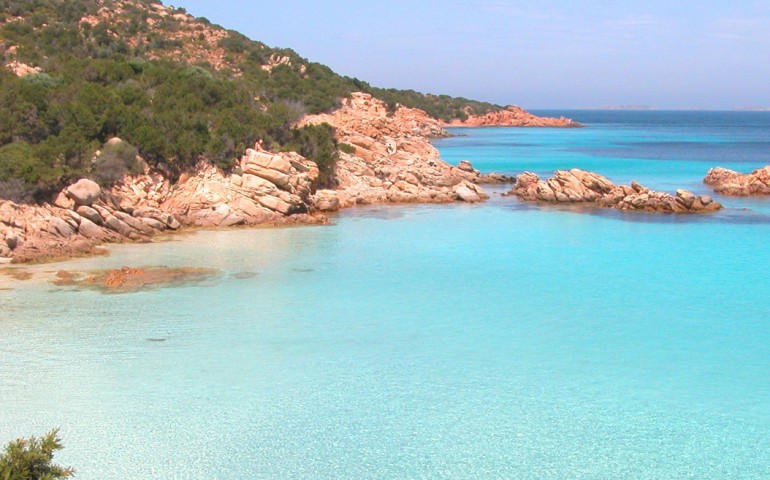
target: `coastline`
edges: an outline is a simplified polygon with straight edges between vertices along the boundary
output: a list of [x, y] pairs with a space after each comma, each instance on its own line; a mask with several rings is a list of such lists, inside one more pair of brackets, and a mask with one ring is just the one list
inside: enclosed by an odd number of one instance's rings
[[175, 184], [156, 171], [125, 178], [110, 189], [104, 189], [94, 182], [83, 178], [62, 191], [50, 205], [18, 205], [8, 200], [0, 203], [0, 263], [39, 262], [98, 254], [100, 244], [131, 241], [148, 242], [158, 235], [194, 227], [228, 227], [244, 225], [326, 224], [328, 213], [360, 204], [478, 202], [489, 198], [480, 185], [487, 183], [508, 183], [513, 179], [500, 175], [482, 175], [467, 162], [452, 166], [442, 160], [429, 139], [449, 135], [438, 122], [420, 110], [401, 107], [391, 116], [385, 104], [367, 94], [356, 93], [333, 113], [305, 117], [300, 124], [328, 123], [336, 129], [338, 140], [352, 147], [352, 153], [341, 153], [336, 167], [337, 187], [312, 191], [320, 171], [315, 163], [294, 152], [269, 152], [257, 145], [243, 156], [234, 172], [229, 174], [201, 162], [194, 171], [183, 174]]
[[[203, 163], [173, 184], [161, 174], [149, 172], [139, 176], [127, 177], [110, 189], [105, 189], [84, 178], [63, 190], [52, 204], [33, 206], [0, 202], [0, 258], [1, 263], [44, 263], [102, 254], [102, 244], [158, 241], [159, 236], [193, 231], [197, 228], [218, 228], [240, 226], [324, 225], [329, 223], [328, 214], [357, 205], [419, 203], [482, 202], [489, 198], [482, 184], [515, 184], [522, 179], [496, 174], [481, 174], [467, 159], [454, 166], [445, 162], [430, 140], [451, 136], [443, 123], [430, 117], [423, 110], [401, 107], [390, 113], [386, 104], [367, 94], [356, 93], [331, 114], [305, 116], [297, 126], [327, 123], [335, 129], [338, 141], [348, 147], [340, 156], [336, 166], [337, 185], [333, 188], [314, 190], [313, 185], [320, 173], [316, 164], [295, 152], [267, 152], [258, 144], [241, 158], [235, 171], [229, 174]], [[674, 213], [719, 208], [706, 197], [696, 203], [688, 192], [677, 192], [677, 198], [640, 188], [624, 187], [619, 208]], [[550, 180], [531, 183], [537, 191], [518, 196], [523, 199], [566, 202], [581, 198], [591, 200], [598, 194], [578, 195], [575, 185], [559, 186]], [[544, 123], [575, 124], [570, 120], [535, 117]], [[506, 125], [466, 125], [451, 125], [455, 128], [505, 127]], [[545, 126], [529, 124], [523, 128], [550, 128]], [[474, 121], [481, 124], [491, 119], [486, 117]]]

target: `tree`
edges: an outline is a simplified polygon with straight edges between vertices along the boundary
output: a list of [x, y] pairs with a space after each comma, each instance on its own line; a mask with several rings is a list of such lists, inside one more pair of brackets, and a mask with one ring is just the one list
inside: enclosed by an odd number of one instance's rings
[[13, 441], [6, 445], [5, 450], [0, 456], [0, 480], [54, 480], [72, 477], [75, 469], [52, 464], [54, 452], [63, 448], [57, 428], [40, 438], [32, 437], [28, 439], [21, 438]]

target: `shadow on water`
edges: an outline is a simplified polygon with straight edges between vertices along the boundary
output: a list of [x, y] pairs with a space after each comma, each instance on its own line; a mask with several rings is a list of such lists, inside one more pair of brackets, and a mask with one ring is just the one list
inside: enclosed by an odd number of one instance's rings
[[403, 210], [409, 206], [399, 205], [397, 209], [392, 205], [386, 204], [384, 205], [371, 205], [357, 206], [353, 208], [345, 209], [344, 214], [345, 218], [350, 219], [355, 219], [359, 218], [364, 219], [371, 219], [390, 220], [402, 218], [405, 215]]
[[565, 151], [594, 157], [635, 159], [656, 161], [660, 160], [667, 161], [700, 161], [707, 160], [720, 163], [736, 164], [745, 163], [770, 163], [770, 142], [732, 143], [695, 141], [651, 142], [618, 142], [612, 145], [599, 147], [577, 147], [564, 149]]
[[249, 271], [239, 271], [241, 272], [236, 272], [231, 274], [231, 278], [238, 280], [244, 280], [254, 278], [259, 274], [257, 272]]
[[737, 225], [770, 224], [770, 214], [761, 213], [747, 208], [726, 208], [720, 211], [712, 213], [679, 214], [630, 211], [624, 211], [608, 208], [603, 208], [589, 205], [569, 204], [570, 205], [526, 202], [511, 198], [509, 202], [501, 203], [500, 207], [506, 210], [519, 212], [528, 211], [546, 212], [548, 211], [586, 215], [628, 222], [660, 224], [733, 224]]
[[298, 273], [310, 273], [315, 271], [315, 269], [311, 268], [292, 268], [292, 271]]

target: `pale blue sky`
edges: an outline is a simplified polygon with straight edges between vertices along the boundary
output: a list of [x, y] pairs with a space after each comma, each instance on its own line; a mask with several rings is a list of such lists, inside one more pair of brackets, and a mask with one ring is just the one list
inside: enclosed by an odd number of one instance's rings
[[427, 92], [449, 94], [533, 108], [580, 108], [624, 104], [652, 105], [661, 108], [694, 108], [727, 109], [749, 106], [770, 106], [770, 0], [696, 1], [566, 1], [562, 0], [516, 1], [416, 1], [394, 0], [384, 2], [297, 0], [266, 2], [195, 0], [174, 0], [173, 5], [275, 47], [290, 47], [302, 56], [327, 65], [338, 72], [383, 87], [410, 88]]

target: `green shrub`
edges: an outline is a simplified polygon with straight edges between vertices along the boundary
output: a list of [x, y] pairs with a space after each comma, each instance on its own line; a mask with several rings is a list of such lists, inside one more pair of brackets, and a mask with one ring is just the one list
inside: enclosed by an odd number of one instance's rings
[[121, 180], [125, 175], [130, 174], [134, 175], [140, 173], [142, 169], [140, 163], [137, 159], [138, 152], [137, 148], [124, 141], [117, 141], [113, 140], [105, 144], [99, 156], [95, 159], [92, 172], [93, 179], [103, 186], [109, 186]]
[[29, 143], [22, 141], [18, 141], [6, 145], [0, 148], [0, 180], [5, 180], [18, 179], [28, 184], [33, 184], [40, 180], [44, 173], [45, 166], [36, 156], [33, 148]]
[[315, 162], [318, 166], [320, 174], [315, 186], [317, 188], [329, 188], [337, 185], [336, 174], [336, 164], [339, 158], [338, 146], [335, 136], [335, 129], [328, 124], [324, 123], [319, 125], [308, 125], [291, 131], [291, 141], [287, 148], [298, 152], [306, 158]]
[[356, 150], [355, 147], [349, 144], [345, 143], [340, 143], [338, 146], [339, 150], [344, 153], [349, 154], [354, 154]]
[[0, 478], [4, 480], [53, 480], [66, 478], [74, 476], [74, 469], [66, 468], [53, 464], [53, 453], [63, 448], [61, 441], [58, 435], [58, 430], [53, 430], [40, 438], [32, 437], [28, 439], [18, 439], [7, 444], [4, 451], [0, 456]]

